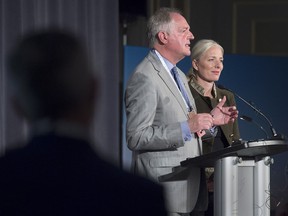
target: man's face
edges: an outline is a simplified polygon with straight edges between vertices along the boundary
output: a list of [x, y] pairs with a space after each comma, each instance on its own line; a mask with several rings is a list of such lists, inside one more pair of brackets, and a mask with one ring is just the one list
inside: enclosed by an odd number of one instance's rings
[[194, 39], [194, 37], [191, 31], [190, 32], [190, 27], [185, 18], [179, 14], [175, 13], [171, 14], [172, 21], [169, 26], [168, 37], [168, 42], [166, 45], [167, 50], [170, 54], [170, 56], [173, 56], [173, 60], [176, 61], [175, 63], [179, 62], [181, 60], [186, 56], [190, 56], [191, 52], [190, 47], [190, 41]]

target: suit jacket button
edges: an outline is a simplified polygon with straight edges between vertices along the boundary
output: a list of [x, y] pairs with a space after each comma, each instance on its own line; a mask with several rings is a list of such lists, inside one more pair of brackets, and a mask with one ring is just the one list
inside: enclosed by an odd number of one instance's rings
[[234, 136], [233, 132], [231, 135], [230, 133], [230, 137], [233, 137]]

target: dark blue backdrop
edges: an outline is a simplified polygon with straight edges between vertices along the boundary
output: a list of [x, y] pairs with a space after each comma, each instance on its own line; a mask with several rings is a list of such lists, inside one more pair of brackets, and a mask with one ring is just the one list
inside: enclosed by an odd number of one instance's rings
[[[255, 106], [269, 118], [277, 132], [288, 135], [288, 127], [287, 123], [288, 117], [288, 97], [286, 92], [288, 76], [288, 71], [287, 67], [288, 57], [282, 57], [258, 56], [244, 55], [238, 55], [224, 54], [224, 69], [222, 72], [220, 80], [218, 83], [230, 89]], [[275, 162], [271, 169], [271, 189], [275, 195], [273, 201], [278, 202], [288, 202], [288, 196], [286, 196], [288, 189], [288, 152], [273, 156]], [[253, 123], [239, 120], [239, 125], [241, 136], [243, 140], [251, 140], [265, 138], [265, 134], [256, 124], [262, 125], [269, 135], [271, 135], [269, 125], [265, 119], [236, 97], [237, 107], [239, 111], [239, 115], [245, 115], [252, 118]], [[126, 83], [137, 64], [146, 56], [149, 50], [147, 48], [126, 46], [124, 49], [124, 69], [123, 86], [125, 90]], [[125, 138], [125, 126], [126, 120], [125, 113], [123, 113], [123, 144], [122, 151], [123, 161], [123, 167], [129, 169], [131, 160], [131, 152], [127, 148]], [[192, 65], [188, 56], [176, 65], [181, 68], [183, 72], [187, 73]]]

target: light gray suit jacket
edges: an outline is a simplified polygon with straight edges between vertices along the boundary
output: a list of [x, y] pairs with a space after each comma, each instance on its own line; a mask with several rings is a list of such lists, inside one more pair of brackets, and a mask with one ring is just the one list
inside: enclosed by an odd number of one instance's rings
[[[161, 63], [158, 57], [154, 52], [151, 51], [136, 68], [127, 85], [125, 95], [127, 122], [126, 134], [127, 142], [129, 149], [133, 151], [133, 155], [132, 166], [135, 173], [143, 175], [153, 180], [158, 182], [158, 177], [173, 172], [172, 168], [180, 165], [180, 162], [188, 158], [194, 157], [199, 155], [199, 141], [193, 136], [192, 140], [188, 141], [183, 141], [180, 122], [186, 121], [188, 113], [186, 106], [179, 91], [171, 78]], [[180, 180], [163, 182], [166, 195], [167, 208], [169, 212], [179, 212], [186, 213], [192, 211], [196, 203], [199, 191], [200, 177], [200, 169], [196, 168], [191, 169]], [[196, 111], [195, 103], [189, 88], [185, 74], [178, 68], [181, 79], [182, 79], [194, 110]]]

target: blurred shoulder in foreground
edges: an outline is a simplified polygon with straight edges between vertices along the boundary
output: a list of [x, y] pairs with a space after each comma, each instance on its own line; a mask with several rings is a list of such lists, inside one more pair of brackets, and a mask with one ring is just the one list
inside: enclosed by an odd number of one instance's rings
[[135, 216], [160, 215], [166, 215], [162, 187], [153, 182], [123, 171], [99, 158], [91, 145], [90, 131], [97, 102], [98, 82], [86, 55], [86, 51], [77, 37], [71, 33], [54, 29], [35, 32], [24, 36], [11, 52], [8, 58], [8, 68], [9, 84], [11, 88], [11, 100], [17, 113], [22, 117], [26, 119], [29, 125], [29, 138], [23, 147], [6, 152], [4, 156], [0, 158], [0, 215], [117, 215], [131, 215]]

